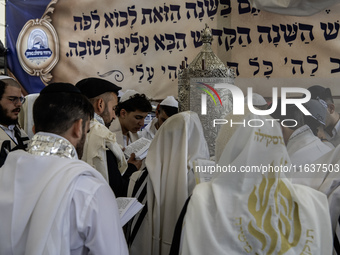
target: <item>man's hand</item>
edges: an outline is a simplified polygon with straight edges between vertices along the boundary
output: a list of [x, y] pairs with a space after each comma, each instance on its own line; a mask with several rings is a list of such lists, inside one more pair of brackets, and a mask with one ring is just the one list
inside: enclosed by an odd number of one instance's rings
[[136, 166], [137, 169], [140, 169], [142, 165], [142, 160], [137, 160], [135, 157], [135, 153], [132, 153], [130, 157], [127, 162], [132, 164]]

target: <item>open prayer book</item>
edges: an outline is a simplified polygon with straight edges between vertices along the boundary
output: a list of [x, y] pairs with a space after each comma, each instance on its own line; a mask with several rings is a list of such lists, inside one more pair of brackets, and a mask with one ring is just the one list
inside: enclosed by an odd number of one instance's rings
[[124, 153], [127, 158], [129, 158], [133, 152], [135, 154], [137, 160], [141, 160], [145, 158], [147, 154], [147, 152], [151, 143], [151, 140], [142, 137], [130, 144], [125, 148]]
[[196, 183], [197, 184], [205, 182], [209, 182], [212, 178], [213, 176], [213, 172], [215, 171], [215, 165], [216, 165], [215, 161], [210, 160], [206, 159], [198, 159], [194, 161], [193, 162], [194, 171], [195, 175]]
[[139, 202], [138, 201], [136, 198], [124, 197], [117, 197], [116, 200], [118, 207], [120, 217], [121, 221], [122, 227], [135, 215], [142, 209], [144, 205]]

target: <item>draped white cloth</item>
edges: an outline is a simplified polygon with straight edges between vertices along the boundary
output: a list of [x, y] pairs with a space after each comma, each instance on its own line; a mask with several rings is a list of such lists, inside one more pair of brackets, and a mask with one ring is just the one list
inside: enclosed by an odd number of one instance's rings
[[326, 195], [328, 199], [332, 225], [333, 233], [338, 225], [338, 219], [340, 215], [340, 178], [339, 174], [340, 170], [340, 161], [339, 157], [340, 153], [340, 146], [337, 146], [335, 149], [326, 154], [322, 157], [313, 162], [316, 170], [312, 170], [312, 165], [309, 166], [310, 171], [308, 172], [304, 171], [296, 174], [294, 179], [292, 180], [294, 183], [306, 185], [320, 191]]
[[108, 181], [108, 174], [106, 154], [106, 150], [108, 149], [112, 151], [117, 160], [119, 170], [123, 174], [127, 168], [128, 165], [123, 152], [119, 145], [116, 141], [116, 135], [113, 133], [106, 127], [100, 123], [96, 119], [92, 119], [90, 123], [90, 130], [86, 138], [82, 160], [86, 162], [92, 166], [102, 174], [104, 178]]
[[317, 137], [313, 133], [310, 128], [306, 124], [293, 132], [289, 139], [287, 143], [287, 150], [291, 160], [291, 163], [297, 165], [297, 166], [311, 163], [321, 157], [333, 149], [324, 143]]
[[302, 254], [306, 252], [312, 254], [331, 254], [332, 246], [331, 228], [327, 200], [324, 194], [305, 186], [292, 184], [282, 173], [253, 173], [241, 172], [244, 166], [270, 166], [278, 168], [283, 165], [289, 166], [290, 161], [278, 123], [274, 122], [274, 127], [271, 127], [271, 122], [265, 121], [269, 116], [257, 116], [250, 114], [245, 118], [247, 123], [249, 119], [262, 119], [265, 124], [261, 128], [239, 127], [226, 145], [218, 163], [220, 167], [231, 165], [236, 169], [236, 173], [221, 173], [216, 175], [211, 182], [203, 183], [196, 186], [188, 206], [183, 226], [181, 254], [286, 254]]
[[[160, 128], [157, 132], [150, 146], [146, 160], [146, 166], [148, 170], [147, 195], [147, 200], [148, 212], [132, 247], [130, 250], [130, 254], [160, 255], [169, 254], [171, 244], [174, 230], [178, 217], [186, 200], [191, 193], [195, 184], [195, 180], [193, 170], [193, 161], [199, 158], [209, 159], [209, 150], [203, 132], [202, 126], [197, 114], [189, 111], [176, 114], [169, 118]], [[144, 249], [148, 246], [148, 250]]]
[[39, 95], [39, 93], [34, 93], [36, 94], [30, 94], [26, 96], [25, 97], [26, 100], [25, 101], [21, 108], [21, 110], [18, 116], [18, 122], [19, 124], [24, 130], [27, 134], [30, 139], [32, 138], [34, 134], [32, 130], [33, 125], [34, 127], [33, 114], [33, 106], [36, 99]]
[[137, 132], [139, 137], [139, 138], [143, 137], [148, 139], [151, 140], [153, 139], [157, 131], [155, 124], [156, 124], [158, 120], [156, 117], [152, 119], [152, 120], [148, 125], [143, 128], [143, 130]]
[[[0, 254], [23, 254], [27, 255], [54, 254], [70, 254], [70, 242], [72, 233], [71, 228], [72, 217], [70, 211], [75, 189], [79, 189], [79, 178], [86, 175], [96, 180], [98, 185], [83, 187], [80, 193], [90, 193], [101, 186], [107, 186], [110, 198], [106, 203], [108, 208], [112, 208], [109, 220], [104, 225], [110, 226], [106, 232], [107, 236], [100, 236], [104, 232], [99, 230], [92, 236], [96, 226], [87, 229], [89, 222], [84, 223], [84, 233], [78, 233], [79, 229], [74, 229], [75, 234], [86, 234], [92, 243], [88, 244], [97, 248], [92, 252], [102, 254], [107, 247], [105, 254], [127, 254], [127, 248], [121, 227], [118, 211], [114, 196], [101, 174], [83, 161], [53, 156], [43, 156], [33, 155], [19, 150], [9, 154], [6, 163], [0, 170]], [[88, 197], [86, 201], [87, 205], [83, 209], [81, 218], [87, 218], [93, 195]], [[89, 219], [93, 221], [98, 216], [94, 215]], [[78, 248], [85, 244], [81, 243]], [[100, 194], [105, 196], [105, 192]], [[105, 199], [107, 196], [99, 198]]]
[[127, 146], [129, 144], [139, 139], [138, 134], [136, 133], [128, 132], [129, 136], [129, 142], [127, 145], [121, 128], [119, 117], [116, 117], [112, 122], [109, 128], [109, 130], [115, 134], [117, 143], [123, 148]]
[[298, 16], [308, 16], [312, 15], [332, 6], [333, 5], [340, 2], [337, 0], [321, 0], [323, 1], [317, 0], [250, 0], [250, 2], [254, 8], [271, 12], [285, 15]]

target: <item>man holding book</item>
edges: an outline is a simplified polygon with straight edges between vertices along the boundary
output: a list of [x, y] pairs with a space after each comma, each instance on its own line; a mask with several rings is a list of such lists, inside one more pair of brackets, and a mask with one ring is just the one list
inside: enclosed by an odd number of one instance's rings
[[115, 117], [115, 110], [118, 99], [118, 92], [121, 88], [106, 80], [97, 78], [87, 78], [78, 82], [76, 85], [85, 96], [89, 99], [93, 106], [95, 111], [93, 120], [91, 120], [90, 129], [84, 148], [83, 160], [96, 168], [104, 177], [108, 181], [117, 198], [118, 197], [126, 196], [130, 175], [141, 167], [141, 160], [136, 160], [133, 153], [127, 162], [123, 152], [116, 140], [116, 135], [109, 130], [108, 128]]

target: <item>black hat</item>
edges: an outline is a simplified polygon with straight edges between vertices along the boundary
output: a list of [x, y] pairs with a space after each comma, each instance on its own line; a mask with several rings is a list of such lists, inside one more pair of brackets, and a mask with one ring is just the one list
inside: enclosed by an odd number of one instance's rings
[[321, 99], [325, 101], [330, 100], [328, 99], [332, 100], [332, 96], [331, 91], [329, 88], [325, 88], [319, 85], [315, 85], [308, 88], [309, 92], [310, 90], [311, 95], [311, 99]]
[[106, 80], [98, 78], [87, 78], [80, 81], [76, 84], [76, 86], [81, 92], [83, 94], [88, 98], [93, 98], [107, 92], [113, 92], [117, 94], [118, 96], [118, 91], [121, 90], [121, 87], [117, 86], [114, 84]]
[[61, 93], [74, 93], [81, 94], [81, 91], [72, 84], [68, 83], [61, 83], [57, 82], [59, 83], [54, 83], [50, 84], [41, 90], [40, 94], [44, 94]]

